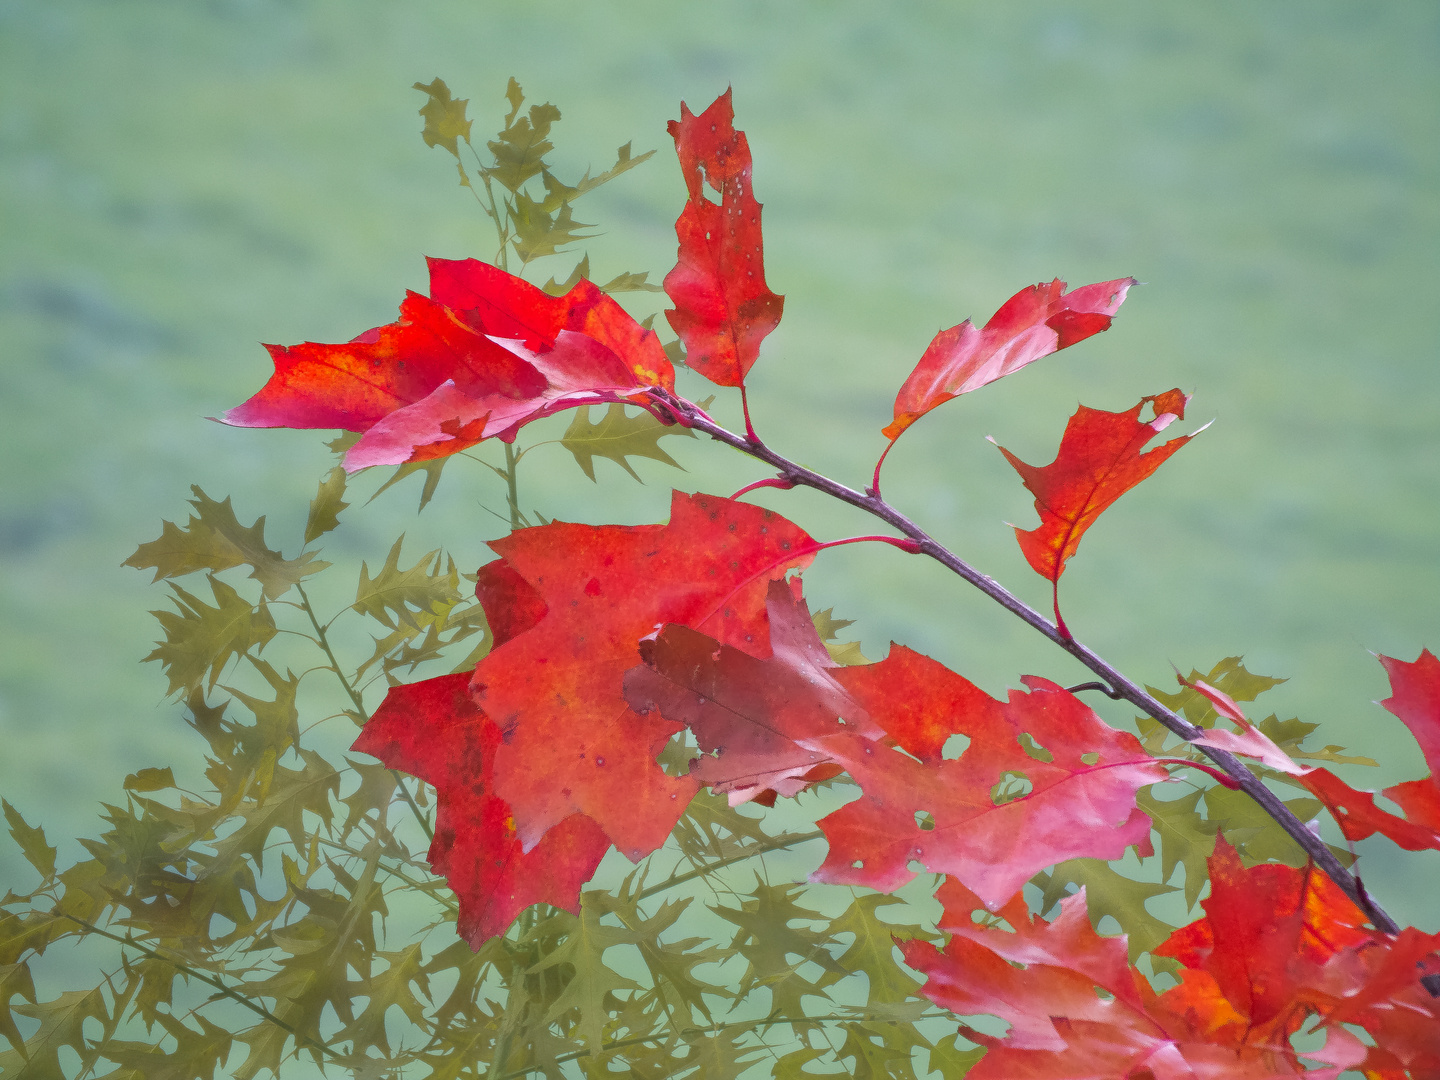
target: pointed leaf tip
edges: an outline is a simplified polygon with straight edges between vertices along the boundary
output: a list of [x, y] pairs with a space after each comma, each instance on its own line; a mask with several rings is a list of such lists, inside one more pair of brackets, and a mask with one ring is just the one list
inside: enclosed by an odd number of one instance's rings
[[1058, 279], [1028, 287], [1013, 296], [979, 330], [969, 320], [937, 334], [896, 397], [893, 422], [882, 431], [891, 442], [923, 415], [949, 400], [993, 382], [1041, 358], [1107, 329], [1135, 280], [1129, 277], [1083, 286], [1065, 293], [1066, 283]]

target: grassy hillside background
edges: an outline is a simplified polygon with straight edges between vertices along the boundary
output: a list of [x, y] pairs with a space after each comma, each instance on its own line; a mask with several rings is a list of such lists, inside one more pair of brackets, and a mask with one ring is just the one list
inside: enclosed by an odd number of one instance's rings
[[[425, 288], [423, 256], [490, 256], [492, 235], [443, 154], [422, 145], [415, 82], [441, 76], [470, 103], [477, 136], [499, 125], [507, 76], [562, 109], [557, 158], [575, 171], [608, 165], [621, 142], [661, 153], [582, 205], [605, 234], [587, 245], [597, 277], [670, 268], [683, 189], [664, 128], [684, 98], [698, 111], [729, 84], [755, 155], [771, 286], [787, 295], [785, 319], [752, 376], [757, 425], [778, 447], [855, 484], [868, 477], [895, 390], [938, 328], [988, 314], [1017, 288], [1058, 275], [1075, 284], [1132, 274], [1140, 280], [1113, 331], [927, 418], [889, 459], [886, 493], [977, 564], [1042, 607], [1049, 601], [1003, 522], [1032, 523], [1030, 500], [986, 434], [1033, 462], [1048, 461], [1076, 402], [1114, 410], [1176, 385], [1194, 393], [1194, 418], [1218, 422], [1093, 529], [1064, 582], [1066, 618], [1078, 636], [1145, 682], [1241, 653], [1252, 670], [1290, 677], [1268, 709], [1321, 722], [1329, 739], [1381, 758], [1374, 787], [1420, 775], [1420, 755], [1399, 724], [1371, 703], [1387, 686], [1367, 648], [1408, 659], [1440, 644], [1440, 306], [1435, 302], [1440, 229], [1440, 14], [1432, 3], [913, 3], [887, 13], [871, 2], [708, 3], [440, 0], [0, 0], [0, 791], [71, 853], [128, 771], [198, 754], [148, 652], [164, 591], [119, 563], [185, 508], [190, 483], [233, 501], [243, 521], [268, 513], [273, 543], [293, 552], [307, 502], [330, 459], [318, 434], [229, 430], [207, 420], [257, 390], [271, 369], [259, 342], [339, 341], [392, 318], [405, 288]], [[808, 577], [811, 597], [856, 621], [872, 658], [893, 638], [933, 654], [995, 693], [1030, 672], [1066, 681], [1079, 671], [960, 583], [892, 550], [832, 551]], [[664, 518], [670, 484], [727, 494], [760, 474], [726, 450], [670, 440], [688, 474], [642, 463], [643, 488], [603, 461], [598, 488], [555, 446], [526, 460], [525, 501], [550, 517], [641, 522]], [[486, 560], [503, 496], [492, 479], [454, 469], [416, 526], [414, 479], [380, 497], [331, 548], [331, 559], [378, 562], [403, 527], [418, 553], [444, 542], [467, 570]], [[1440, 858], [1405, 856], [1384, 841], [1363, 848], [1366, 883], [1400, 919], [1436, 929]], [[824, 537], [865, 527], [803, 493], [756, 496]], [[0, 852], [0, 882], [20, 865]], [[541, 270], [564, 278], [574, 259]]]

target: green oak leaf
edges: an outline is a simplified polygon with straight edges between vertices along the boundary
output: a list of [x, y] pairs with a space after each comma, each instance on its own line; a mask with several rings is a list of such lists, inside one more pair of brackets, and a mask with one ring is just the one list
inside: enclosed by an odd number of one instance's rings
[[1171, 935], [1175, 927], [1152, 915], [1145, 905], [1149, 899], [1175, 891], [1174, 887], [1162, 883], [1144, 882], [1128, 877], [1101, 860], [1083, 858], [1064, 861], [1032, 880], [1042, 888], [1041, 911], [1047, 910], [1070, 892], [1068, 885], [1085, 888], [1086, 905], [1092, 924], [1097, 927], [1103, 917], [1111, 916], [1127, 936], [1130, 959], [1132, 963], [1142, 954], [1151, 951]]
[[437, 549], [426, 554], [409, 568], [400, 568], [399, 559], [404, 538], [402, 534], [392, 547], [384, 564], [374, 578], [369, 577], [368, 564], [363, 562], [353, 610], [371, 616], [391, 630], [399, 624], [419, 628], [417, 616], [423, 614], [440, 615], [461, 601], [458, 586], [459, 578], [452, 558], [445, 571], [441, 571], [442, 552]]
[[854, 935], [851, 945], [837, 957], [838, 963], [852, 973], [865, 973], [869, 984], [867, 1004], [896, 1003], [912, 998], [920, 985], [894, 958], [895, 938], [932, 940], [933, 935], [917, 925], [888, 923], [877, 916], [878, 908], [905, 903], [900, 897], [875, 893], [857, 895], [843, 913], [831, 922], [827, 932], [831, 936], [846, 933]]
[[214, 573], [244, 564], [252, 566], [251, 577], [260, 581], [266, 600], [276, 599], [304, 578], [327, 567], [328, 563], [316, 561], [314, 552], [303, 553], [298, 559], [288, 560], [264, 544], [264, 515], [247, 528], [239, 523], [228, 497], [222, 502], [215, 502], [197, 486], [192, 486], [194, 512], [183, 529], [168, 521], [163, 522], [161, 537], [139, 547], [122, 565], [155, 570], [154, 581], [182, 576], [202, 570]]
[[419, 111], [426, 121], [422, 136], [428, 147], [442, 146], [459, 159], [458, 140], [463, 139], [469, 143], [471, 123], [466, 117], [467, 99], [453, 99], [446, 83], [438, 77], [429, 85], [416, 82], [412, 88], [428, 94], [428, 101]]
[[169, 680], [169, 694], [197, 689], [209, 675], [209, 688], [213, 688], [220, 673], [232, 656], [246, 655], [251, 649], [262, 650], [277, 632], [273, 618], [264, 602], [254, 606], [225, 582], [211, 575], [208, 579], [215, 603], [211, 606], [172, 582], [174, 612], [161, 610], [151, 612], [161, 624], [166, 638], [143, 660], [160, 662]]
[[560, 443], [571, 453], [582, 470], [592, 482], [596, 481], [593, 462], [595, 457], [602, 457], [616, 462], [637, 481], [643, 482], [628, 461], [628, 457], [645, 457], [678, 468], [683, 468], [658, 445], [660, 439], [670, 435], [694, 436], [693, 431], [678, 425], [666, 425], [644, 410], [631, 417], [622, 404], [611, 404], [598, 422], [592, 422], [589, 405], [578, 409]]
[[316, 496], [311, 502], [305, 529], [304, 542], [308, 545], [320, 536], [338, 527], [339, 521], [338, 515], [350, 505], [344, 499], [346, 484], [346, 474], [343, 468], [335, 467], [321, 480]]
[[1176, 800], [1156, 799], [1148, 788], [1137, 793], [1136, 805], [1151, 818], [1153, 828], [1159, 836], [1159, 855], [1161, 859], [1161, 880], [1168, 883], [1177, 864], [1184, 867], [1184, 894], [1187, 911], [1193, 909], [1208, 878], [1207, 860], [1213, 852], [1218, 825], [1206, 820], [1198, 809], [1199, 800], [1205, 792], [1198, 789]]
[[47, 882], [55, 876], [57, 849], [48, 843], [42, 827], [30, 826], [16, 809], [7, 801], [0, 799], [0, 804], [12, 837], [26, 859]]
[[639, 984], [607, 967], [603, 961], [605, 950], [618, 945], [632, 945], [641, 940], [640, 934], [627, 928], [612, 926], [600, 921], [605, 911], [601, 894], [586, 892], [581, 895], [581, 910], [579, 918], [562, 944], [528, 970], [533, 975], [563, 965], [570, 967], [573, 973], [545, 1016], [548, 1023], [558, 1020], [573, 1010], [579, 1010], [576, 1025], [586, 1045], [596, 1051], [604, 1043], [604, 1030], [608, 1013], [607, 997], [619, 991], [640, 990]]

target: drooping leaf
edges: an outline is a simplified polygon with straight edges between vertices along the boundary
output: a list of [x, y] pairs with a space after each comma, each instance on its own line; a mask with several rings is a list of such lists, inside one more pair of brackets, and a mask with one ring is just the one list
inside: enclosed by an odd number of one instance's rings
[[311, 502], [305, 528], [304, 541], [307, 545], [339, 525], [339, 514], [350, 505], [344, 501], [346, 474], [343, 468], [336, 467], [321, 480], [316, 496]]
[[352, 747], [433, 784], [437, 792], [438, 814], [429, 860], [436, 873], [444, 875], [461, 902], [458, 932], [474, 949], [506, 930], [522, 910], [534, 903], [548, 903], [576, 913], [580, 902], [580, 888], [590, 877], [610, 846], [601, 831], [585, 816], [572, 815], [550, 830], [528, 851], [523, 851], [508, 804], [494, 792], [496, 752], [503, 738], [499, 727], [475, 705], [469, 689], [470, 675], [463, 673], [392, 688]]
[[223, 502], [215, 502], [197, 486], [192, 486], [194, 511], [186, 525], [181, 528], [168, 521], [163, 522], [161, 537], [139, 547], [123, 564], [140, 569], [155, 569], [154, 581], [182, 576], [203, 570], [213, 573], [244, 564], [252, 566], [251, 577], [260, 582], [267, 600], [277, 599], [305, 577], [326, 568], [329, 564], [315, 561], [315, 553], [307, 552], [290, 561], [265, 545], [263, 515], [247, 528], [239, 524], [228, 496]]
[[[664, 278], [664, 289], [675, 306], [665, 314], [685, 347], [687, 365], [717, 385], [740, 386], [757, 357], [761, 341], [779, 324], [784, 300], [765, 284], [760, 206], [751, 190], [752, 159], [744, 132], [734, 130], [731, 91], [727, 90], [697, 117], [682, 103], [680, 120], [669, 123], [687, 188], [689, 199], [675, 226], [679, 244], [678, 265]], [[721, 197], [718, 205], [703, 194], [706, 184]]]
[[12, 837], [26, 860], [48, 882], [55, 874], [57, 849], [47, 842], [43, 828], [29, 825], [15, 808], [7, 801], [0, 799], [0, 804]]
[[[835, 666], [815, 632], [808, 611], [790, 588], [778, 582], [769, 588], [771, 658], [762, 660], [684, 626], [668, 626], [641, 647], [645, 663], [626, 677], [627, 698], [636, 709], [651, 708], [691, 728], [705, 754], [691, 771], [696, 778], [735, 799], [772, 789], [788, 795], [804, 788], [819, 767], [843, 768], [861, 788], [861, 797], [821, 820], [831, 850], [812, 879], [892, 891], [914, 878], [911, 862], [958, 877], [991, 903], [1000, 904], [1040, 869], [1074, 857], [1119, 858], [1127, 846], [1147, 843], [1150, 821], [1134, 806], [1135, 791], [1168, 775], [1128, 734], [1114, 731], [1074, 696], [1044, 679], [1026, 678], [1030, 691], [1001, 704], [935, 661], [896, 645], [882, 663], [859, 667]], [[972, 740], [957, 760], [944, 760], [944, 746], [957, 733]], [[1051, 758], [1045, 762], [1026, 752], [1019, 737], [1028, 733]], [[1024, 787], [1017, 798], [1000, 790], [1012, 778]]]
[[589, 406], [579, 408], [560, 442], [572, 454], [585, 475], [595, 482], [593, 459], [598, 456], [614, 461], [635, 479], [641, 480], [627, 459], [632, 456], [649, 458], [678, 468], [682, 467], [658, 445], [660, 439], [668, 435], [694, 436], [693, 430], [676, 425], [666, 425], [644, 410], [634, 416], [628, 416], [624, 406], [612, 403], [598, 423], [591, 422]]
[[979, 388], [1048, 355], [1108, 329], [1134, 279], [1126, 278], [1079, 287], [1069, 292], [1059, 279], [1029, 287], [1012, 297], [978, 330], [970, 320], [937, 334], [896, 397], [893, 421], [882, 432], [892, 442], [919, 418], [946, 401]]
[[[1129, 411], [1113, 413], [1081, 407], [1068, 423], [1055, 461], [1044, 467], [1029, 466], [1002, 447], [1001, 451], [1035, 496], [1042, 525], [1030, 531], [1014, 528], [1021, 548], [1033, 570], [1056, 586], [1069, 558], [1073, 556], [1085, 531], [1122, 495], [1152, 474], [1159, 466], [1199, 432], [1176, 438], [1147, 452], [1144, 445], [1174, 420], [1183, 418], [1187, 398], [1177, 390], [1144, 399]], [[1138, 416], [1147, 403], [1153, 405], [1156, 419], [1142, 423]]]
[[455, 453], [489, 437], [513, 438], [520, 425], [563, 408], [633, 395], [650, 386], [673, 387], [673, 369], [653, 332], [644, 329], [591, 282], [582, 280], [566, 295], [557, 298], [497, 268], [477, 261], [430, 260], [431, 297], [408, 293], [398, 322], [374, 329], [343, 345], [269, 346], [277, 371], [257, 395], [224, 415], [224, 423], [249, 427], [335, 427], [366, 433], [345, 455], [346, 471], [379, 464], [419, 462]]

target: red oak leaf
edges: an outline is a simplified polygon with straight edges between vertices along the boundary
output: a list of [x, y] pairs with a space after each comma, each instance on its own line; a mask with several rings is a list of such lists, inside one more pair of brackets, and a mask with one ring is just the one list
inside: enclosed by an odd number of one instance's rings
[[1418, 741], [1432, 775], [1386, 788], [1384, 794], [1403, 809], [1404, 818], [1377, 807], [1372, 792], [1354, 789], [1327, 769], [1317, 768], [1301, 777], [1308, 788], [1327, 805], [1348, 840], [1357, 841], [1379, 832], [1407, 850], [1440, 849], [1440, 724], [1440, 660], [1428, 650], [1423, 650], [1415, 662], [1406, 662], [1383, 656], [1378, 657], [1390, 677], [1392, 696], [1379, 704], [1403, 721]]
[[[1081, 406], [1067, 424], [1055, 461], [1044, 467], [1029, 466], [1004, 448], [999, 448], [1033, 494], [1042, 525], [1033, 530], [1015, 529], [1020, 546], [1032, 569], [1051, 582], [1056, 591], [1056, 616], [1062, 632], [1068, 635], [1058, 611], [1058, 581], [1085, 531], [1123, 494], [1141, 482], [1199, 432], [1176, 438], [1145, 453], [1142, 448], [1157, 434], [1183, 415], [1189, 399], [1177, 389], [1144, 399], [1131, 409], [1116, 414]], [[1148, 402], [1154, 407], [1155, 420], [1140, 422], [1140, 412]]]
[[502, 736], [497, 726], [474, 704], [469, 689], [470, 675], [463, 673], [392, 688], [351, 748], [378, 758], [387, 766], [410, 773], [434, 785], [438, 804], [435, 834], [428, 858], [435, 872], [444, 876], [460, 901], [457, 931], [473, 948], [504, 932], [523, 909], [541, 901], [578, 913], [580, 888], [593, 874], [610, 845], [602, 831], [584, 815], [572, 815], [553, 828], [529, 852], [523, 851], [507, 803], [494, 793], [494, 761]]
[[422, 460], [453, 453], [490, 436], [512, 439], [519, 426], [563, 407], [631, 396], [649, 385], [673, 388], [673, 370], [653, 332], [644, 329], [592, 283], [583, 279], [563, 297], [554, 297], [514, 276], [476, 260], [454, 261], [430, 259], [432, 297], [407, 293], [397, 322], [374, 329], [342, 345], [268, 346], [276, 371], [259, 393], [221, 418], [230, 425], [250, 427], [340, 428], [367, 434], [346, 456], [347, 469]]
[[[1003, 1038], [966, 1030], [966, 1036], [990, 1048], [968, 1075], [975, 1078], [1184, 1077], [1190, 1080], [1257, 1080], [1298, 1075], [1334, 1078], [1345, 1068], [1388, 1064], [1418, 1070], [1436, 1067], [1437, 1009], [1418, 983], [1440, 938], [1410, 930], [1394, 939], [1363, 928], [1364, 915], [1320, 873], [1270, 864], [1246, 870], [1222, 837], [1209, 863], [1213, 887], [1204, 918], [1176, 932], [1157, 952], [1182, 962], [1181, 984], [1157, 996], [1141, 973], [1127, 965], [1125, 939], [1099, 937], [1086, 916], [1083, 890], [1063, 901], [1053, 922], [1031, 915], [1019, 893], [997, 911], [1008, 927], [975, 919], [985, 914], [980, 898], [951, 879], [937, 893], [945, 908], [939, 928], [953, 935], [943, 951], [921, 940], [899, 943], [908, 964], [929, 976], [921, 994], [961, 1015], [989, 1013], [1010, 1023]], [[1288, 1038], [1314, 1017], [1327, 1032], [1324, 1047], [1298, 1055]], [[1357, 1024], [1369, 1031], [1379, 1050], [1362, 1044], [1339, 1024]], [[1308, 1072], [1302, 1056], [1330, 1067]]]
[[[626, 696], [636, 710], [652, 709], [691, 728], [706, 755], [692, 765], [691, 775], [719, 791], [745, 795], [769, 788], [789, 794], [804, 786], [808, 771], [822, 764], [839, 765], [861, 789], [861, 797], [820, 821], [831, 849], [812, 879], [892, 891], [914, 878], [912, 859], [934, 872], [952, 874], [991, 903], [1001, 904], [1038, 870], [1073, 857], [1119, 858], [1130, 845], [1148, 843], [1150, 820], [1134, 806], [1136, 789], [1166, 778], [1166, 773], [1130, 735], [1109, 728], [1079, 700], [1046, 680], [1026, 679], [1033, 692], [998, 702], [934, 661], [895, 645], [887, 661], [862, 667], [839, 667], [828, 661], [801, 599], [777, 582], [768, 596], [772, 656], [762, 659], [683, 626], [668, 626], [641, 648], [646, 664], [626, 676]], [[943, 760], [943, 745], [956, 733], [972, 740], [958, 760]], [[1033, 757], [1018, 739], [1027, 731], [1043, 748]], [[1023, 794], [999, 791], [1010, 781], [1031, 789]]]
[[[679, 244], [678, 262], [663, 281], [665, 291], [676, 306], [665, 315], [685, 345], [687, 365], [718, 385], [740, 386], [757, 357], [760, 343], [780, 322], [784, 300], [765, 284], [761, 227], [761, 207], [751, 191], [752, 160], [745, 134], [734, 129], [731, 93], [729, 89], [697, 117], [682, 103], [681, 119], [669, 124], [690, 198], [675, 225]], [[721, 197], [718, 205], [706, 197], [702, 188], [707, 184]]]
[[[591, 817], [629, 858], [636, 859], [663, 844], [697, 786], [693, 777], [671, 778], [655, 759], [677, 727], [656, 715], [640, 716], [630, 710], [622, 693], [623, 673], [636, 663], [638, 641], [663, 623], [675, 622], [711, 631], [724, 643], [764, 653], [770, 645], [763, 604], [768, 583], [808, 564], [819, 546], [805, 532], [771, 511], [721, 498], [676, 492], [669, 524], [628, 527], [556, 523], [518, 531], [491, 543], [506, 568], [500, 587], [482, 586], [487, 612], [505, 603], [506, 590], [527, 606], [515, 625], [529, 623], [543, 604], [545, 609], [532, 626], [499, 643], [478, 665], [472, 682], [477, 701], [498, 725], [504, 738], [496, 753], [495, 789], [512, 807], [517, 829], [527, 851], [573, 812]], [[516, 592], [516, 577], [529, 586], [529, 592]]]
[[1035, 361], [1109, 328], [1134, 279], [1128, 278], [1089, 285], [1065, 293], [1066, 284], [1058, 279], [1028, 287], [1010, 298], [980, 330], [969, 320], [936, 335], [896, 397], [893, 421], [882, 432], [892, 442], [919, 418], [946, 401], [984, 386]]

